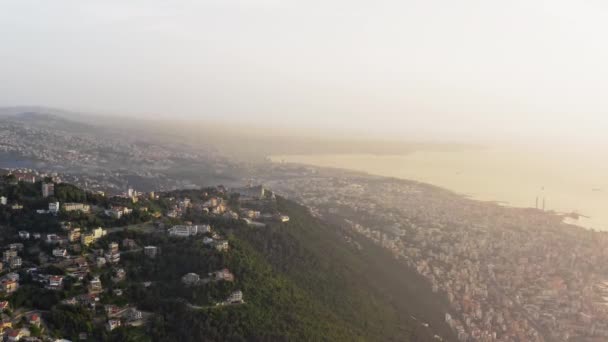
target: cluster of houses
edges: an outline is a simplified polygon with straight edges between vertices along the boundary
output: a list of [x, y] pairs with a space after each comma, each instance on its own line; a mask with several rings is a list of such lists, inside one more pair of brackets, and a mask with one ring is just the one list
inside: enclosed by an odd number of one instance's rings
[[208, 278], [202, 279], [199, 274], [193, 273], [188, 273], [182, 277], [182, 282], [187, 286], [195, 286], [203, 284], [214, 281], [215, 282], [224, 281], [233, 282], [235, 279], [234, 275], [231, 273], [229, 269], [225, 268], [224, 269], [210, 273], [208, 274]]
[[144, 315], [142, 311], [140, 311], [135, 308], [129, 306], [121, 307], [114, 305], [105, 305], [104, 310], [108, 319], [106, 326], [106, 331], [111, 331], [115, 329], [124, 325], [139, 326], [143, 323], [143, 319]]
[[[127, 276], [126, 270], [120, 266], [121, 256], [121, 249], [118, 242], [109, 242], [105, 249], [96, 249], [81, 257], [80, 253], [108, 234], [106, 230], [100, 227], [88, 231], [75, 226], [70, 223], [62, 223], [63, 233], [51, 233], [47, 234], [25, 231], [19, 231], [19, 238], [25, 242], [32, 239], [39, 240], [48, 246], [39, 256], [40, 268], [31, 268], [27, 270], [28, 278], [49, 290], [60, 291], [66, 287], [66, 276], [75, 281], [87, 292], [61, 301], [67, 305], [80, 305], [94, 310], [99, 306], [101, 296], [105, 291], [100, 276], [90, 276], [90, 267], [106, 268], [110, 280], [114, 283], [119, 283], [125, 280]], [[188, 210], [192, 209], [212, 215], [221, 215], [230, 219], [243, 219], [252, 224], [262, 224], [271, 220], [285, 222], [289, 221], [289, 217], [277, 214], [266, 214], [254, 209], [244, 208], [237, 212], [231, 210], [225, 199], [211, 196], [203, 202], [194, 203], [188, 198], [174, 199], [174, 206], [165, 214], [169, 217], [179, 217]], [[229, 251], [230, 243], [208, 225], [187, 223], [173, 226], [167, 230], [168, 235], [177, 238], [186, 238], [200, 237], [203, 244], [220, 252]], [[144, 314], [133, 307], [125, 306], [105, 305], [104, 309], [106, 314], [106, 329], [110, 331], [125, 325], [140, 325]], [[210, 273], [204, 278], [195, 273], [188, 273], [182, 277], [182, 282], [187, 286], [195, 286], [210, 282], [234, 282], [235, 276], [228, 268]], [[23, 243], [13, 243], [3, 250], [0, 270], [7, 269], [14, 271], [22, 268], [22, 260], [19, 254], [24, 248]], [[60, 203], [52, 199], [47, 210], [38, 210], [40, 214], [59, 214], [59, 212], [74, 212], [89, 213], [92, 209], [90, 205], [83, 203]], [[160, 248], [152, 245], [138, 247], [134, 240], [125, 238], [121, 245], [124, 250], [142, 251], [145, 257], [151, 259], [158, 258], [161, 253]], [[8, 296], [19, 289], [19, 273], [11, 272], [0, 278], [0, 291]], [[263, 187], [251, 187], [241, 191], [241, 201], [252, 203], [267, 198], [268, 194]], [[119, 219], [132, 213], [133, 209], [123, 206], [113, 206], [102, 211], [106, 216]], [[227, 305], [244, 303], [242, 291], [235, 291], [217, 305]], [[53, 198], [55, 194], [55, 184], [43, 182], [41, 191], [43, 198]], [[52, 265], [62, 270], [62, 274], [47, 274], [47, 265]], [[140, 194], [131, 190], [124, 195], [135, 202]], [[28, 334], [19, 330], [10, 341], [22, 339]], [[112, 291], [115, 296], [122, 296], [122, 290], [117, 288]], [[0, 197], [0, 204], [6, 205], [9, 200], [5, 197]], [[151, 199], [157, 199], [158, 195], [151, 193]]]
[[209, 225], [178, 225], [171, 227], [168, 231], [170, 236], [178, 237], [183, 238], [193, 237], [193, 236], [205, 234], [210, 236], [205, 236], [202, 241], [205, 245], [209, 246], [213, 246], [217, 250], [221, 252], [229, 250], [229, 244], [227, 240], [222, 239], [220, 235], [217, 232], [213, 231]]
[[15, 341], [34, 342], [43, 341], [37, 337], [32, 336], [32, 328], [40, 329], [42, 322], [40, 313], [35, 311], [23, 315], [22, 324], [18, 327], [13, 325], [13, 320], [6, 314], [10, 309], [10, 305], [8, 301], [0, 301], [0, 335], [4, 335], [4, 341], [14, 342]]
[[0, 263], [0, 272], [4, 269], [9, 269], [13, 270], [21, 268], [22, 264], [22, 259], [18, 254], [23, 250], [24, 246], [22, 243], [13, 243], [8, 246], [2, 253], [2, 263]]
[[105, 215], [117, 219], [123, 218], [121, 217], [131, 214], [133, 211], [133, 209], [127, 207], [121, 206], [112, 206], [111, 208], [104, 211]]

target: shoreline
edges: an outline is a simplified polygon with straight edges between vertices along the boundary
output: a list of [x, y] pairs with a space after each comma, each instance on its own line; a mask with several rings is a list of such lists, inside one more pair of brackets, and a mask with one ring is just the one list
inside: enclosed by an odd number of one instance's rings
[[[582, 229], [586, 231], [600, 232], [608, 232], [608, 229], [604, 230], [596, 227], [583, 225], [580, 221], [591, 218], [589, 216], [573, 211], [569, 213], [552, 210], [544, 210], [532, 207], [520, 206], [514, 205], [507, 201], [497, 200], [488, 200], [477, 197], [471, 194], [462, 193], [439, 185], [417, 180], [391, 176], [380, 175], [360, 170], [356, 170], [343, 167], [322, 166], [300, 162], [282, 161], [275, 161], [276, 156], [269, 156], [268, 158], [273, 165], [290, 165], [302, 167], [311, 167], [319, 170], [335, 172], [339, 172], [347, 175], [356, 176], [374, 179], [387, 179], [406, 182], [413, 182], [438, 190], [450, 193], [461, 198], [479, 203], [494, 205], [502, 208], [516, 210], [535, 210], [559, 219], [561, 223], [573, 227]], [[578, 215], [578, 220], [571, 216]]]

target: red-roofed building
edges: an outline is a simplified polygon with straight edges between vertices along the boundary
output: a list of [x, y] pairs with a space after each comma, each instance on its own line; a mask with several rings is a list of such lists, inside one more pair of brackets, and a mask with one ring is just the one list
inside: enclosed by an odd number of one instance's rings
[[29, 318], [29, 324], [33, 326], [40, 327], [41, 323], [41, 319], [39, 315], [37, 314], [32, 314]]

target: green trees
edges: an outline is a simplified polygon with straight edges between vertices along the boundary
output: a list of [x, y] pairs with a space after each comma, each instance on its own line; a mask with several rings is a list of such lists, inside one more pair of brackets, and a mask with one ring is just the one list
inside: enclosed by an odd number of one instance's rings
[[65, 183], [55, 184], [55, 193], [54, 198], [58, 201], [62, 203], [71, 202], [75, 202], [79, 203], [86, 202], [87, 198], [87, 195], [85, 191], [73, 185]]
[[54, 307], [53, 307], [48, 317], [47, 322], [50, 328], [56, 331], [60, 331], [60, 336], [68, 336], [73, 340], [78, 340], [79, 333], [84, 332], [90, 334], [93, 330], [93, 317], [91, 312], [84, 307], [64, 305], [59, 305]]

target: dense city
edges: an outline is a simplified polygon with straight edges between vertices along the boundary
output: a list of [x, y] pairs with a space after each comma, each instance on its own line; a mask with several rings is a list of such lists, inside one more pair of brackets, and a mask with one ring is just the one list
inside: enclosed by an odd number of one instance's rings
[[[25, 112], [15, 116], [2, 117], [0, 121], [0, 167], [13, 169], [40, 170], [45, 173], [60, 173], [63, 179], [92, 191], [102, 191], [112, 193], [120, 193], [130, 186], [147, 189], [163, 190], [192, 187], [201, 182], [200, 175], [204, 174], [204, 179], [211, 182], [218, 178], [221, 180], [225, 172], [233, 169], [233, 163], [210, 147], [193, 146], [162, 140], [153, 133], [148, 131], [136, 134], [119, 126], [91, 125], [48, 114]], [[190, 170], [195, 168], [197, 173], [193, 176]]]
[[471, 200], [445, 190], [420, 183], [356, 174], [349, 172], [283, 164], [275, 167], [274, 172], [264, 179], [273, 189], [306, 204], [316, 216], [332, 220], [372, 240], [389, 250], [408, 267], [413, 268], [427, 279], [434, 292], [448, 299], [451, 308], [445, 315], [445, 320], [457, 334], [459, 341], [605, 341], [608, 337], [608, 248], [608, 234], [588, 230], [563, 223], [563, 216], [538, 209], [519, 209]]

